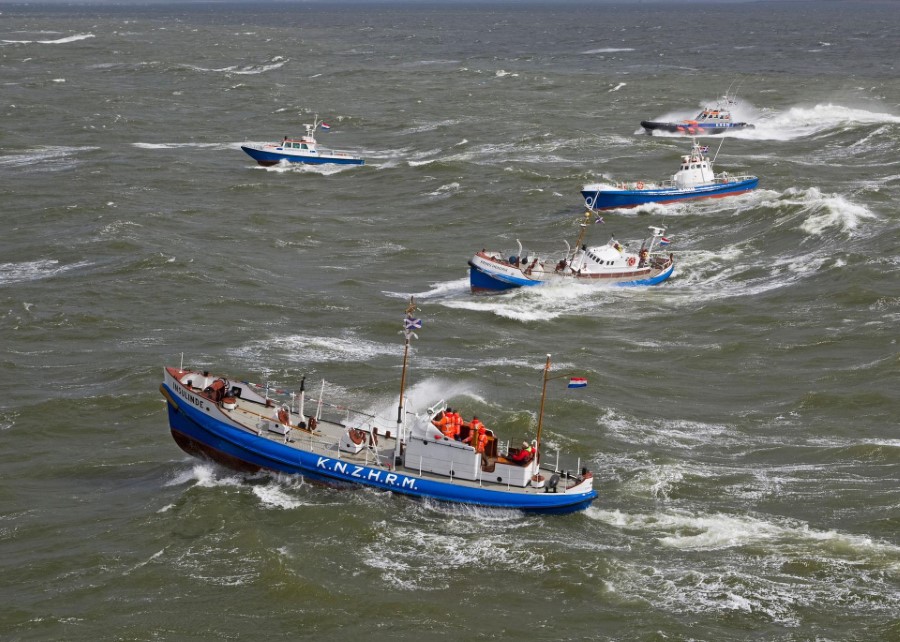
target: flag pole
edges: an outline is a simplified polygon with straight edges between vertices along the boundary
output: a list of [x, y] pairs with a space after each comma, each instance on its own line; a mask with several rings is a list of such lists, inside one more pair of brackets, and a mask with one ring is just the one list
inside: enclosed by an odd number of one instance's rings
[[413, 337], [417, 338], [417, 336], [412, 330], [421, 326], [420, 322], [412, 316], [417, 309], [415, 304], [414, 297], [411, 296], [406, 311], [406, 315], [404, 319], [404, 328], [402, 332], [405, 339], [398, 408], [397, 423], [397, 433], [395, 437], [395, 450], [394, 455], [396, 463], [400, 456], [401, 437], [403, 425], [404, 405], [404, 398], [410, 341]]
[[549, 374], [551, 365], [551, 354], [547, 354], [547, 358], [543, 374], [542, 392], [538, 420], [537, 430], [535, 442], [535, 457], [536, 467], [535, 474], [539, 475], [539, 463], [538, 459], [540, 452], [540, 446], [542, 433], [543, 417], [546, 397], [547, 385], [550, 380], [571, 376], [571, 372], [562, 373], [551, 377]]
[[549, 379], [548, 375], [551, 363], [551, 355], [547, 353], [547, 359], [543, 373], [543, 378], [542, 393], [538, 421], [535, 450], [535, 460], [537, 463], [537, 471], [539, 471], [539, 464], [538, 459], [540, 451], [540, 445], [542, 430], [542, 423], [547, 387], [547, 383]]

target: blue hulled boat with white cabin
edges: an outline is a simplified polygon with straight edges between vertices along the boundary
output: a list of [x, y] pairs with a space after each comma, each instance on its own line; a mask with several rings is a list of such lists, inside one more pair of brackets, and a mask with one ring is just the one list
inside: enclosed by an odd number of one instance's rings
[[573, 248], [567, 241], [565, 251], [544, 254], [525, 249], [517, 239], [517, 250], [483, 250], [476, 252], [469, 262], [470, 289], [474, 293], [495, 293], [523, 287], [574, 282], [622, 286], [646, 286], [660, 284], [674, 273], [674, 255], [658, 251], [669, 244], [664, 228], [650, 226], [651, 236], [638, 243], [622, 244], [613, 237], [604, 245], [586, 246], [583, 241], [593, 213], [589, 209], [580, 225], [580, 232]]
[[588, 208], [602, 210], [634, 207], [649, 203], [663, 204], [703, 198], [718, 198], [740, 194], [753, 190], [758, 186], [759, 177], [750, 175], [730, 175], [726, 172], [714, 174], [713, 161], [707, 157], [708, 147], [700, 146], [695, 139], [689, 154], [682, 156], [678, 171], [669, 179], [654, 183], [641, 180], [615, 183], [600, 182], [584, 185], [580, 191]]
[[317, 119], [311, 124], [304, 124], [305, 134], [299, 138], [285, 137], [281, 143], [247, 144], [241, 146], [242, 150], [263, 166], [272, 166], [284, 162], [292, 163], [315, 164], [364, 165], [364, 159], [354, 155], [350, 152], [323, 148], [319, 147], [314, 135], [317, 128], [331, 128]]
[[[169, 425], [174, 440], [186, 453], [215, 461], [236, 470], [254, 472], [262, 470], [299, 475], [308, 480], [334, 486], [364, 486], [419, 498], [540, 513], [568, 513], [585, 509], [597, 498], [592, 475], [579, 461], [569, 470], [561, 466], [559, 454], [544, 453], [541, 447], [544, 400], [542, 396], [535, 439], [516, 449], [478, 421], [456, 425], [442, 420], [453, 414], [442, 400], [419, 413], [408, 412], [404, 390], [410, 341], [421, 322], [411, 316], [416, 306], [411, 299], [404, 322], [405, 343], [399, 408], [396, 417], [387, 417], [326, 402], [321, 391], [317, 400], [307, 400], [303, 381], [297, 395], [199, 370], [165, 367], [160, 390], [167, 402]], [[549, 354], [544, 371], [544, 395], [547, 387], [550, 359]]]
[[650, 135], [655, 131], [661, 131], [691, 136], [704, 135], [713, 135], [746, 129], [753, 129], [755, 125], [745, 122], [735, 122], [729, 110], [720, 106], [713, 108], [708, 107], [701, 110], [699, 114], [693, 119], [672, 122], [658, 121], [641, 121], [641, 125]]

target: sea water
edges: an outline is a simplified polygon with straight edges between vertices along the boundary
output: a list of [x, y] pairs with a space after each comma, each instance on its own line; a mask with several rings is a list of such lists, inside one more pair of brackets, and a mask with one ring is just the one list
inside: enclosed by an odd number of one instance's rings
[[[8, 640], [219, 639], [836, 640], [900, 640], [900, 455], [898, 381], [900, 134], [900, 7], [895, 3], [829, 3], [497, 5], [419, 4], [237, 4], [138, 6], [0, 6], [0, 203], [0, 333], [5, 399], [0, 408], [0, 629]], [[600, 498], [584, 513], [555, 518], [437, 504], [366, 490], [341, 492], [279, 475], [247, 476], [190, 458], [171, 439], [159, 386], [164, 366], [181, 364], [296, 391], [304, 374], [309, 389], [351, 406], [396, 413], [402, 352], [401, 319], [412, 294], [423, 322], [410, 359], [410, 408], [420, 410], [442, 398], [511, 441], [534, 436], [545, 356], [553, 354], [552, 374], [585, 376], [589, 388], [568, 391], [562, 377], [549, 383], [543, 438], [547, 458], [562, 449], [593, 469]], [[757, 127], [706, 141], [720, 171], [760, 176], [760, 188], [743, 196], [606, 213], [588, 232], [589, 243], [644, 238], [650, 225], [664, 226], [677, 262], [675, 276], [659, 287], [611, 289], [569, 284], [485, 297], [469, 294], [466, 262], [476, 250], [527, 247], [556, 252], [575, 240], [583, 212], [580, 185], [597, 179], [658, 181], [673, 174], [689, 140], [642, 133], [639, 121], [690, 117], [728, 92], [737, 97], [733, 116]], [[239, 147], [296, 134], [317, 116], [332, 125], [319, 144], [361, 153], [365, 167], [257, 166]]]

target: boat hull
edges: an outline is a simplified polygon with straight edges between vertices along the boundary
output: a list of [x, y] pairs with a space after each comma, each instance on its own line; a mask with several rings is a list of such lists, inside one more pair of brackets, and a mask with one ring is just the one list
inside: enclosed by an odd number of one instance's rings
[[342, 461], [340, 457], [314, 453], [257, 435], [212, 416], [216, 406], [193, 395], [181, 396], [165, 382], [160, 386], [167, 403], [169, 424], [175, 442], [190, 455], [209, 459], [239, 471], [265, 470], [300, 476], [314, 482], [337, 486], [364, 486], [424, 499], [552, 514], [565, 514], [586, 509], [598, 496], [592, 488], [583, 492], [548, 492], [518, 493], [427, 479], [401, 469], [388, 469]]
[[591, 190], [581, 190], [587, 207], [598, 210], [604, 210], [636, 207], [644, 204], [653, 203], [665, 204], [669, 203], [707, 198], [719, 198], [737, 195], [751, 191], [758, 186], [759, 179], [755, 177], [750, 179], [721, 184], [716, 184], [686, 189], [671, 188], [623, 190], [610, 189], [597, 191]]
[[258, 148], [242, 145], [241, 149], [255, 160], [262, 166], [273, 166], [285, 161], [292, 163], [309, 164], [313, 165], [328, 164], [351, 165], [364, 165], [364, 159], [359, 158], [348, 155], [303, 155], [295, 153], [284, 153], [276, 147], [266, 148]]
[[674, 262], [662, 269], [649, 268], [614, 274], [571, 275], [545, 274], [543, 278], [531, 278], [501, 265], [495, 265], [489, 261], [481, 260], [477, 258], [469, 262], [470, 289], [474, 293], [497, 293], [520, 288], [559, 283], [570, 283], [574, 282], [610, 285], [620, 287], [647, 286], [656, 285], [670, 278], [674, 271]]
[[641, 121], [641, 126], [650, 133], [654, 131], [662, 131], [672, 133], [678, 133], [688, 135], [713, 135], [722, 134], [731, 131], [754, 128], [754, 125], [742, 122], [738, 123], [695, 123], [675, 122]]

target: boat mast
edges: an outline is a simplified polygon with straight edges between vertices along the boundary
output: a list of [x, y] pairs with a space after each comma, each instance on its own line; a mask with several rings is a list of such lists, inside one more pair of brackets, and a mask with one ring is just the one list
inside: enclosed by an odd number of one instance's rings
[[[580, 230], [573, 249], [571, 249], [571, 257], [568, 259], [573, 270], [577, 269], [572, 264], [578, 251], [581, 250], [584, 240], [589, 222], [593, 212], [591, 209], [587, 209], [584, 214], [584, 218], [579, 224]], [[582, 256], [582, 263], [579, 267], [582, 267], [584, 262]]]
[[[571, 372], [562, 373], [554, 376], [549, 375], [551, 363], [551, 354], [547, 354], [547, 359], [543, 374], [542, 392], [538, 419], [538, 423], [535, 444], [535, 462], [540, 452], [540, 447], [544, 409], [546, 397], [547, 383], [551, 380], [571, 376]], [[536, 469], [536, 474], [539, 474], [539, 462]]]
[[536, 437], [535, 454], [535, 458], [536, 462], [540, 451], [540, 446], [542, 430], [542, 422], [546, 395], [547, 385], [549, 378], [549, 373], [551, 362], [551, 355], [547, 353], [547, 359], [544, 370], [543, 375], [542, 395], [541, 398]]
[[404, 405], [404, 398], [409, 348], [411, 338], [419, 338], [412, 330], [421, 328], [421, 320], [417, 319], [412, 316], [414, 312], [418, 309], [415, 304], [414, 297], [411, 296], [406, 311], [406, 315], [403, 322], [404, 348], [397, 421], [397, 434], [395, 440], [395, 453], [394, 451], [395, 463], [400, 458], [401, 433], [403, 425]]

